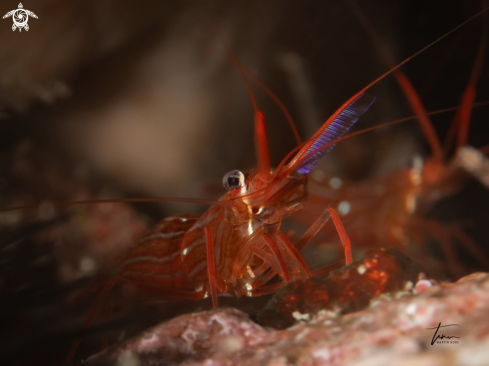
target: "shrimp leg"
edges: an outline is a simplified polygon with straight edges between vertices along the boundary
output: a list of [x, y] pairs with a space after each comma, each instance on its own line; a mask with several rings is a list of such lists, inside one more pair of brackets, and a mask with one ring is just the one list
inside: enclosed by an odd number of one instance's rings
[[213, 307], [216, 308], [218, 307], [216, 280], [217, 273], [216, 268], [214, 248], [214, 243], [212, 235], [212, 227], [207, 226], [204, 228], [205, 232], [206, 241], [207, 257], [207, 272], [208, 274], [210, 291], [212, 299]]
[[275, 257], [277, 258], [280, 268], [284, 275], [284, 279], [286, 283], [292, 282], [291, 281], [291, 276], [288, 268], [287, 267], [281, 252], [276, 242], [270, 235], [265, 233], [263, 236], [263, 238], [266, 243], [271, 250]]
[[335, 209], [331, 207], [327, 207], [323, 212], [309, 228], [304, 234], [295, 246], [299, 252], [317, 233], [328, 221], [331, 218], [340, 237], [341, 242], [345, 252], [345, 261], [347, 265], [353, 263], [351, 249], [351, 244], [346, 232], [337, 213]]
[[278, 236], [278, 240], [284, 245], [293, 257], [297, 262], [304, 273], [309, 277], [311, 277], [311, 272], [303, 258], [297, 249], [294, 245], [286, 235], [280, 232], [276, 235]]

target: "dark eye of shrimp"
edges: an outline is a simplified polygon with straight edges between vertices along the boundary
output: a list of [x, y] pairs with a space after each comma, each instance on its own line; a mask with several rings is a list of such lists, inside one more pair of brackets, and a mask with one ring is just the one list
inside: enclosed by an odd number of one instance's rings
[[223, 180], [223, 185], [225, 189], [229, 191], [238, 189], [244, 186], [245, 179], [243, 173], [238, 170], [232, 170], [224, 175]]

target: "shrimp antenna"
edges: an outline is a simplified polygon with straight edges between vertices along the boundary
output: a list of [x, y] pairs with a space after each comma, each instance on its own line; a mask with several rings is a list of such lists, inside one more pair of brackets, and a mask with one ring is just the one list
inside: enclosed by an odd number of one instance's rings
[[297, 129], [290, 114], [288, 110], [278, 97], [270, 90], [256, 74], [240, 62], [237, 60], [243, 71], [248, 74], [263, 91], [268, 94], [270, 98], [274, 101], [284, 114], [293, 132], [295, 138], [298, 145], [300, 145], [302, 142]]
[[[235, 65], [236, 67], [240, 67], [248, 76], [252, 78], [257, 85], [269, 96], [282, 111], [291, 128], [297, 143], [299, 146], [302, 142], [299, 133], [295, 124], [291, 116], [289, 111], [286, 107], [282, 102], [255, 73], [237, 59], [236, 58], [233, 60], [229, 53], [226, 52], [225, 56], [229, 58]], [[208, 45], [204, 47], [211, 51], [222, 55], [222, 51], [214, 47]]]
[[332, 138], [340, 138], [339, 134], [336, 130], [339, 128], [343, 130], [340, 133], [346, 133], [353, 123], [355, 123], [359, 116], [364, 113], [374, 101], [367, 97], [364, 92], [378, 82], [401, 67], [403, 65], [432, 46], [468, 23], [489, 9], [489, 6], [482, 10], [440, 37], [436, 39], [377, 78], [349, 99], [328, 119], [312, 138], [308, 140], [304, 146], [285, 168], [288, 174], [299, 168], [305, 175], [317, 165], [326, 145], [329, 148], [333, 145], [328, 135], [331, 131], [336, 135]]
[[[440, 162], [443, 158], [443, 151], [439, 140], [431, 122], [427, 116], [427, 113], [423, 105], [419, 96], [411, 82], [401, 70], [394, 70], [394, 76], [404, 93], [413, 111], [417, 116], [417, 118], [432, 150], [434, 158]], [[357, 3], [352, 0], [347, 0], [347, 4], [364, 27], [369, 35], [378, 51], [386, 63], [388, 67], [393, 68], [396, 64], [394, 57], [386, 45], [382, 40]]]
[[[94, 199], [74, 201], [58, 202], [49, 202], [49, 204], [55, 207], [63, 207], [79, 205], [111, 203], [130, 203], [153, 202], [178, 202], [195, 203], [220, 206], [227, 206], [230, 204], [225, 201], [216, 201], [204, 199], [185, 198], [173, 197], [147, 197], [143, 198], [129, 198], [107, 199]], [[32, 210], [39, 209], [40, 205], [23, 205], [14, 207], [0, 209], [0, 213], [18, 210]]]
[[263, 180], [267, 179], [271, 169], [268, 143], [266, 133], [265, 119], [262, 112], [258, 108], [255, 96], [244, 72], [241, 67], [241, 65], [235, 56], [230, 47], [224, 39], [222, 35], [212, 22], [209, 21], [214, 32], [224, 46], [229, 57], [240, 73], [250, 96], [253, 106], [255, 114], [255, 143], [258, 162], [258, 175], [262, 177]]
[[[484, 14], [483, 26], [482, 33], [476, 58], [465, 90], [461, 101], [461, 105], [470, 105], [475, 101], [478, 81], [479, 81], [484, 61], [485, 50], [487, 39], [488, 23], [487, 14]], [[471, 118], [472, 110], [471, 108], [462, 108], [456, 113], [449, 130], [455, 130], [458, 126], [457, 144], [457, 148], [460, 148], [466, 145], [468, 136], [468, 129]], [[447, 148], [450, 143], [449, 137], [448, 135], [445, 144]]]
[[457, 26], [438, 38], [433, 41], [398, 64], [380, 76], [365, 87], [360, 92], [364, 92], [378, 82], [393, 72], [398, 69], [406, 63], [417, 56], [422, 53], [429, 48], [440, 41], [456, 31], [482, 14], [489, 10], [489, 6], [488, 6]]
[[[330, 149], [339, 142], [350, 138], [359, 135], [381, 128], [404, 122], [410, 121], [419, 117], [417, 115], [407, 117], [387, 122], [374, 126], [370, 127], [344, 135], [324, 144], [324, 145], [318, 147], [313, 150], [307, 152], [303, 157], [303, 161], [307, 161], [318, 154], [319, 154], [324, 150], [328, 151]], [[460, 110], [462, 108], [472, 108], [489, 105], [489, 101], [485, 101], [468, 105], [452, 107], [426, 113], [426, 116], [431, 116], [448, 112]], [[285, 156], [277, 167], [273, 175], [273, 178], [283, 173], [282, 170], [288, 159], [298, 150], [303, 148], [306, 143], [304, 143], [296, 147]], [[267, 189], [265, 188], [260, 189], [253, 192], [237, 196], [239, 198], [255, 196], [262, 194]], [[489, 145], [479, 149], [483, 153], [489, 152]]]
[[[312, 157], [319, 153], [323, 150], [328, 150], [337, 143], [343, 140], [371, 131], [375, 130], [379, 128], [385, 127], [396, 124], [417, 119], [419, 115], [417, 114], [412, 116], [384, 123], [357, 131], [351, 133], [338, 138], [314, 150], [309, 152], [303, 157], [303, 161], [306, 161]], [[484, 102], [474, 103], [470, 105], [465, 105], [447, 108], [431, 112], [426, 113], [425, 116], [431, 116], [439, 114], [453, 111], [457, 111], [464, 108], [472, 108], [489, 105], [489, 100]], [[279, 165], [281, 167], [284, 163], [285, 158]], [[286, 157], [286, 158], [290, 158], [290, 154]], [[484, 148], [479, 149], [483, 150]]]

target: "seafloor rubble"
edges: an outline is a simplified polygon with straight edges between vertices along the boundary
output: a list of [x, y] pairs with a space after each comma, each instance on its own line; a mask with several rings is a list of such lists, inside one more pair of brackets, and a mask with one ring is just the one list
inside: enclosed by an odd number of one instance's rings
[[[259, 325], [238, 309], [224, 308], [184, 315], [150, 329], [136, 337], [114, 346], [88, 359], [87, 365], [122, 365], [129, 366], [160, 365], [382, 365], [481, 365], [487, 364], [489, 341], [489, 285], [489, 273], [475, 273], [452, 283], [441, 283], [423, 278], [422, 273], [414, 283], [405, 278], [397, 283], [402, 289], [393, 291], [391, 285], [384, 288], [392, 292], [381, 294], [371, 300], [365, 309], [343, 315], [337, 305], [328, 304], [316, 313], [304, 313], [294, 310], [292, 316], [297, 322], [284, 330], [277, 330]], [[366, 262], [376, 258], [374, 253], [351, 266], [340, 270], [328, 278], [336, 276], [344, 281], [354, 271], [361, 276], [381, 278], [387, 279], [384, 283], [393, 283], [389, 272], [384, 276], [378, 268], [364, 268]], [[284, 309], [276, 306], [296, 288], [292, 284], [274, 297], [265, 309]], [[407, 263], [406, 259], [390, 251], [377, 251], [377, 257]], [[345, 287], [345, 294], [352, 291], [362, 291], [362, 286], [355, 289]], [[298, 309], [292, 306], [289, 310]]]

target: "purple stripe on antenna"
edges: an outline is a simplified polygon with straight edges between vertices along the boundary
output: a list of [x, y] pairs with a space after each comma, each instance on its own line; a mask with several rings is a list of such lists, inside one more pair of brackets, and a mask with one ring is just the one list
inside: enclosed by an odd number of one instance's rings
[[[310, 147], [304, 156], [309, 156], [298, 166], [298, 172], [302, 174], [307, 174], [317, 166], [322, 156], [331, 150], [334, 146], [334, 144], [324, 149], [321, 149], [323, 146], [345, 135], [348, 131], [358, 120], [362, 114], [366, 112], [376, 99], [376, 97], [363, 93], [347, 106], [333, 121], [314, 142]], [[315, 153], [313, 152], [316, 150], [320, 150]]]

